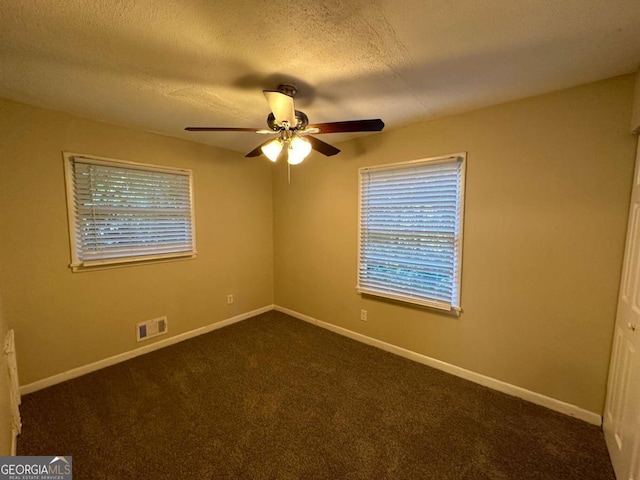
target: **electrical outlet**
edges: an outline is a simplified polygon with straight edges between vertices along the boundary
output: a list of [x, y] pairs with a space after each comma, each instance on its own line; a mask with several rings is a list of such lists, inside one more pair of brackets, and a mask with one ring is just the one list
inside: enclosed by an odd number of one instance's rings
[[233, 304], [234, 302], [234, 298], [232, 294], [228, 294], [230, 295], [227, 295], [227, 304]]
[[361, 309], [361, 313], [360, 317], [361, 321], [367, 321], [367, 310]]

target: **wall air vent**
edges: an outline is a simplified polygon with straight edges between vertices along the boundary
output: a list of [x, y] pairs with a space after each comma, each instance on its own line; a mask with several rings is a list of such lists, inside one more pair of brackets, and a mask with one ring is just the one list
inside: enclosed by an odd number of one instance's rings
[[139, 323], [136, 325], [136, 329], [137, 341], [139, 342], [155, 336], [167, 333], [167, 316], [158, 318]]

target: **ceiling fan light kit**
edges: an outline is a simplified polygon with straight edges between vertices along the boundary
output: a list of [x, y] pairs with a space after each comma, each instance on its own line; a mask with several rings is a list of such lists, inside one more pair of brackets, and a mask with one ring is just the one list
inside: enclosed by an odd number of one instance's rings
[[306, 113], [294, 109], [293, 99], [298, 91], [293, 85], [281, 84], [277, 90], [264, 90], [263, 93], [269, 105], [271, 112], [267, 118], [268, 129], [258, 129], [235, 127], [185, 127], [186, 131], [239, 131], [278, 135], [276, 139], [267, 140], [246, 155], [246, 157], [258, 156], [263, 153], [271, 162], [276, 162], [280, 157], [284, 157], [289, 165], [296, 165], [301, 163], [310, 153], [312, 149], [326, 156], [331, 156], [341, 152], [337, 148], [310, 135], [315, 134], [380, 131], [385, 127], [382, 119], [353, 120], [310, 125]]
[[297, 137], [293, 137], [288, 146], [288, 153], [287, 162], [291, 165], [296, 165], [302, 162], [310, 153], [312, 148], [310, 143], [304, 139]]
[[261, 147], [263, 154], [271, 161], [275, 163], [279, 156], [283, 147], [283, 142], [279, 139], [274, 139]]
[[301, 163], [309, 154], [312, 148], [311, 144], [307, 140], [294, 135], [289, 135], [288, 138], [285, 134], [285, 138], [277, 138], [270, 141], [260, 147], [263, 154], [270, 160], [275, 163], [283, 152], [286, 156], [287, 162], [291, 165], [296, 165]]

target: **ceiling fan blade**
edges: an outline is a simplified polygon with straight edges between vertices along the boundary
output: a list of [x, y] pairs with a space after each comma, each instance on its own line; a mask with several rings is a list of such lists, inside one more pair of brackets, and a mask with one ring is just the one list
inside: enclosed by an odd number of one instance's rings
[[257, 146], [257, 147], [247, 154], [246, 153], [245, 157], [255, 157], [259, 156], [264, 153], [261, 151], [262, 147], [274, 140], [271, 138], [266, 141]]
[[306, 129], [296, 131], [296, 135], [300, 135], [315, 134], [320, 133], [320, 129], [316, 128], [304, 128]]
[[286, 121], [292, 127], [296, 127], [296, 121], [293, 97], [290, 96], [275, 90], [264, 90], [263, 92], [266, 98], [270, 108], [275, 117], [276, 121], [279, 125]]
[[381, 131], [384, 127], [384, 122], [380, 119], [367, 119], [365, 120], [357, 120], [333, 122], [309, 125], [307, 128], [316, 128], [320, 129], [320, 134], [333, 133], [356, 132], [377, 131]]
[[259, 129], [253, 128], [231, 127], [186, 127], [185, 130], [188, 131], [228, 131], [249, 132], [255, 132]]
[[329, 144], [310, 135], [304, 137], [309, 141], [313, 149], [327, 156], [332, 156], [340, 152], [339, 149]]

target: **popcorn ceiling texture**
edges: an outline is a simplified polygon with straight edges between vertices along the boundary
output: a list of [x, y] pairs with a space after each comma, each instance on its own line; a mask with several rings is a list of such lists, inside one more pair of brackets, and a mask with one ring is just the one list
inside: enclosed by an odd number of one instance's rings
[[[81, 0], [20, 2], [0, 0], [0, 96], [82, 116], [247, 152], [260, 142], [249, 133], [184, 133], [186, 125], [245, 126], [264, 128], [268, 108], [260, 90], [275, 87], [283, 80], [299, 85], [298, 104], [313, 122], [379, 117], [391, 128], [636, 71], [640, 59], [640, 4], [637, 0], [531, 1], [488, 0], [483, 2], [407, 1], [365, 0], [280, 3], [261, 1], [212, 2], [203, 0], [130, 2], [117, 0], [89, 2]], [[342, 134], [323, 138], [333, 142], [349, 137]]]

